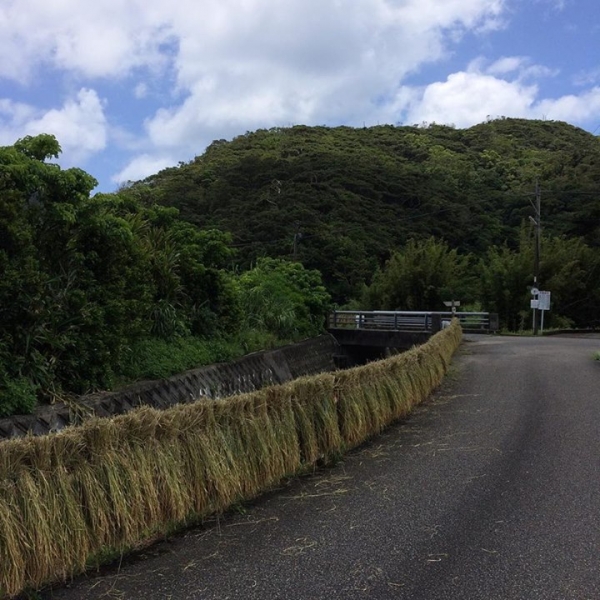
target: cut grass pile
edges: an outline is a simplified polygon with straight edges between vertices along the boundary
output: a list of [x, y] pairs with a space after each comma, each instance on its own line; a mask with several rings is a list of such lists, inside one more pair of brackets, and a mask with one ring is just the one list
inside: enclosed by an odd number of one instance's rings
[[160, 411], [146, 407], [113, 419], [97, 419], [53, 435], [4, 442], [0, 444], [0, 597], [15, 595], [27, 588], [38, 588], [46, 583], [71, 577], [107, 555], [124, 552], [156, 536], [227, 509], [236, 502], [249, 499], [277, 484], [282, 478], [311, 469], [319, 462], [328, 462], [377, 433], [427, 397], [440, 382], [462, 337], [457, 321], [421, 346], [391, 358], [349, 370], [302, 378], [286, 384], [218, 401], [200, 401]]

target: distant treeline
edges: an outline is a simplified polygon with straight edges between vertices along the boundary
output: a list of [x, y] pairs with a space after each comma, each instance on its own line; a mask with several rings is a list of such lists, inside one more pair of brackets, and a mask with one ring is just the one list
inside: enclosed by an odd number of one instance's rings
[[[555, 284], [554, 238], [593, 249], [600, 247], [600, 139], [567, 123], [516, 119], [499, 119], [464, 130], [434, 124], [418, 127], [331, 128], [298, 126], [250, 132], [229, 142], [216, 140], [204, 154], [133, 185], [125, 193], [179, 209], [184, 219], [202, 228], [215, 227], [231, 233], [239, 264], [246, 267], [262, 256], [297, 258], [307, 268], [319, 270], [335, 301], [341, 304], [361, 298], [364, 286], [370, 284], [375, 273], [396, 251], [403, 251], [411, 240], [423, 242], [433, 236], [469, 260], [473, 274], [479, 261], [498, 263], [498, 258], [522, 261], [528, 273], [518, 273], [521, 304], [510, 309], [515, 314], [527, 307], [526, 286], [532, 283], [533, 260], [508, 258], [508, 253], [529, 252], [535, 183], [538, 179], [541, 191], [543, 243], [541, 285], [546, 289]], [[582, 250], [572, 248], [575, 272], [586, 271], [573, 288], [579, 296], [592, 294], [597, 279], [586, 259], [581, 263]], [[462, 301], [480, 302], [494, 310], [502, 282], [494, 281], [494, 290], [474, 288]], [[578, 324], [586, 323], [590, 315], [579, 318], [578, 299], [568, 299], [561, 313]], [[435, 308], [420, 304], [422, 298], [416, 297], [418, 308]], [[516, 327], [513, 320], [504, 324]]]

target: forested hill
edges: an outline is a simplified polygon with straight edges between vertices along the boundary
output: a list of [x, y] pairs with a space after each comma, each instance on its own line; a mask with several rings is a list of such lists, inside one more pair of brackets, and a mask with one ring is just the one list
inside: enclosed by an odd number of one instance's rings
[[33, 409], [38, 399], [55, 399], [142, 378], [156, 378], [262, 347], [319, 334], [332, 301], [376, 309], [439, 310], [450, 299], [499, 314], [502, 328], [522, 331], [532, 325], [530, 306], [535, 254], [530, 221], [536, 179], [541, 187], [543, 236], [538, 284], [552, 292], [552, 309], [545, 322], [548, 327], [600, 327], [600, 139], [563, 123], [499, 119], [465, 131], [442, 126], [353, 128], [295, 127], [250, 133], [230, 141], [213, 142], [204, 155], [111, 194], [90, 194], [98, 182], [79, 168], [62, 169], [51, 160], [61, 155], [60, 143], [50, 134], [26, 137], [0, 149], [0, 416]]
[[600, 247], [600, 138], [563, 122], [498, 119], [464, 130], [433, 124], [426, 126], [380, 126], [360, 129], [297, 126], [246, 133], [230, 142], [216, 141], [190, 163], [166, 170], [132, 186], [128, 192], [180, 209], [183, 218], [202, 227], [216, 227], [231, 232], [241, 259], [247, 263], [259, 255], [296, 256], [305, 266], [319, 269], [337, 301], [355, 297], [363, 282], [368, 282], [393, 249], [402, 248], [410, 238], [423, 239], [433, 235], [461, 253], [482, 256], [491, 245], [518, 246], [520, 225], [528, 222], [537, 177], [540, 183], [544, 232], [549, 235], [582, 236], [590, 247]]

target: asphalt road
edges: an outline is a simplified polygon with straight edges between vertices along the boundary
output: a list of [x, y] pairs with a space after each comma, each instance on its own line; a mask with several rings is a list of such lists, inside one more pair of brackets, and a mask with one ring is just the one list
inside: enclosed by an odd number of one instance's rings
[[240, 511], [162, 543], [138, 557], [42, 594], [43, 599], [70, 600], [97, 599], [293, 599], [530, 600], [600, 599], [600, 363], [591, 357], [600, 347], [600, 336], [531, 338], [486, 337], [465, 343], [445, 383], [429, 402], [416, 410], [410, 418], [386, 431], [333, 468], [290, 482]]

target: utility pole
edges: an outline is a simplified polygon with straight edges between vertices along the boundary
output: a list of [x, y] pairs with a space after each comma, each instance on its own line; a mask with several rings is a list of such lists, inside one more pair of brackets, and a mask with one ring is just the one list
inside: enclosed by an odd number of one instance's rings
[[[535, 218], [530, 216], [531, 221], [535, 227], [535, 244], [534, 267], [534, 289], [540, 290], [539, 274], [540, 268], [541, 234], [541, 192], [538, 179], [536, 177], [535, 188], [535, 202], [533, 206], [535, 213]], [[533, 335], [538, 335], [537, 309], [533, 308]]]

